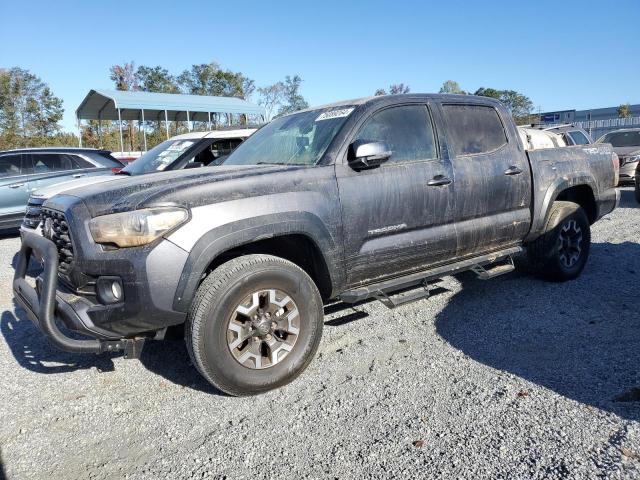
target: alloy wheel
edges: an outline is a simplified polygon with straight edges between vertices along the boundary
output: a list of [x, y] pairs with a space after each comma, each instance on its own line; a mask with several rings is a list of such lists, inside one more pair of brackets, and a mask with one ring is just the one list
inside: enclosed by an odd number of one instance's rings
[[269, 289], [256, 291], [246, 296], [234, 310], [229, 320], [227, 332], [227, 343], [230, 351], [235, 359], [244, 366], [251, 369], [263, 369], [271, 367], [281, 362], [292, 350], [297, 340], [300, 329], [300, 321], [298, 307], [290, 296], [278, 289]]

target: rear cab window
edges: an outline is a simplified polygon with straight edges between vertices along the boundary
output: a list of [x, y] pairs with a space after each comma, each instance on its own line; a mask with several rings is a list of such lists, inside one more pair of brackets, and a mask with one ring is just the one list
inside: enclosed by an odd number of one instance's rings
[[571, 131], [567, 132], [567, 134], [572, 140], [575, 145], [586, 145], [590, 143], [589, 139], [581, 132], [579, 131]]
[[448, 129], [450, 148], [456, 156], [490, 153], [500, 148], [508, 143], [507, 136], [502, 122], [496, 109], [492, 106], [461, 104], [443, 104], [442, 106]]

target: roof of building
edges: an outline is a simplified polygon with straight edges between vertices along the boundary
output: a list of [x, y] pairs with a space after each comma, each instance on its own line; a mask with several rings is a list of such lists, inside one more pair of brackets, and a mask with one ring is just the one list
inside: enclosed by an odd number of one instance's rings
[[250, 114], [265, 115], [264, 108], [242, 99], [233, 97], [204, 96], [196, 95], [159, 93], [134, 91], [98, 90], [91, 90], [76, 110], [76, 115], [78, 119], [109, 120], [119, 120], [118, 109], [122, 120], [141, 120], [143, 109], [145, 120], [164, 120], [165, 110], [170, 121], [185, 121], [189, 111], [189, 120], [207, 121], [210, 113]]

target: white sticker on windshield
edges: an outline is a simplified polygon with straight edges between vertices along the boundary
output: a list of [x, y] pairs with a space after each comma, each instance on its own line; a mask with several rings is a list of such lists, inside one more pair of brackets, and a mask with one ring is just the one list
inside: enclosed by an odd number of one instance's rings
[[328, 111], [321, 114], [316, 118], [316, 122], [324, 120], [345, 117], [349, 115], [353, 111], [355, 107], [340, 109], [336, 110]]

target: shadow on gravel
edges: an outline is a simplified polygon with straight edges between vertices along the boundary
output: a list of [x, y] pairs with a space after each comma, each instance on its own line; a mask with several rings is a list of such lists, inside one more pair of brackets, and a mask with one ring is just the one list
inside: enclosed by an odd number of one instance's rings
[[2, 452], [0, 448], [0, 480], [5, 480], [6, 476], [4, 469], [4, 465], [2, 459]]
[[17, 362], [23, 367], [36, 373], [53, 374], [67, 373], [73, 371], [85, 369], [96, 368], [101, 372], [114, 371], [114, 365], [112, 360], [117, 354], [90, 355], [69, 353], [59, 350], [50, 344], [31, 322], [21, 308], [15, 306], [14, 311], [4, 311], [0, 317], [0, 331]]
[[6, 239], [9, 238], [14, 238], [19, 236], [19, 231], [16, 227], [15, 229], [4, 230], [0, 230], [0, 240]]
[[627, 242], [621, 244], [593, 243], [589, 261], [582, 275], [574, 281], [563, 283], [548, 283], [524, 274], [512, 274], [486, 283], [466, 274], [458, 277], [464, 287], [436, 318], [436, 331], [453, 346], [475, 360], [498, 370], [509, 372], [583, 404], [612, 412], [630, 420], [640, 421], [640, 244]]
[[189, 388], [206, 393], [222, 396], [228, 396], [223, 392], [219, 391], [205, 380], [191, 363], [185, 344], [183, 340], [167, 340], [163, 341], [155, 341], [147, 342], [143, 349], [140, 361], [147, 369], [163, 377], [170, 382]]

